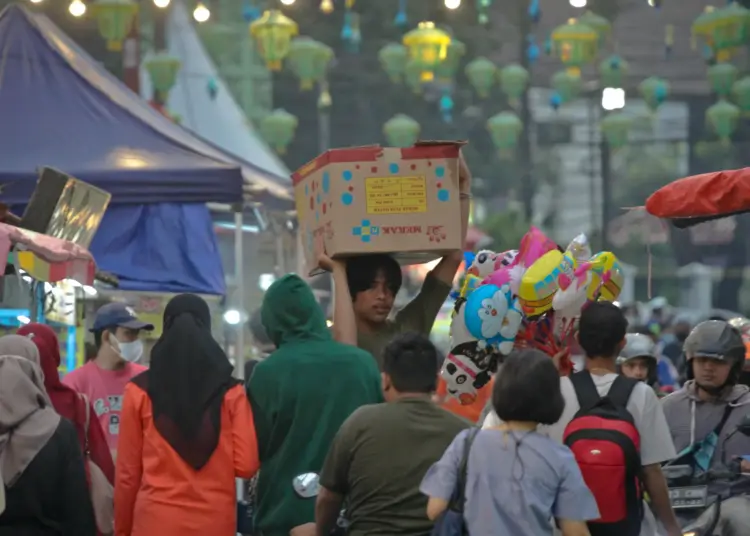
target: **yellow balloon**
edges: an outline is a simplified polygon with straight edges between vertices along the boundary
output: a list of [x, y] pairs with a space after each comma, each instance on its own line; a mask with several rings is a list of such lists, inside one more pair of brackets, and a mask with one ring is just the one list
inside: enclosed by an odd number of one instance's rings
[[551, 250], [541, 257], [528, 268], [522, 278], [519, 288], [518, 297], [526, 317], [536, 317], [551, 309], [553, 298], [559, 287], [558, 280], [559, 275], [564, 273], [571, 278], [576, 267], [576, 261], [570, 252], [562, 253], [558, 250]]
[[[619, 296], [621, 292], [624, 279], [621, 266], [618, 259], [614, 253], [610, 252], [599, 252], [590, 259], [592, 266], [592, 280], [588, 290], [588, 298], [593, 301], [597, 299], [607, 301], [615, 301]], [[606, 279], [602, 284], [603, 278]]]

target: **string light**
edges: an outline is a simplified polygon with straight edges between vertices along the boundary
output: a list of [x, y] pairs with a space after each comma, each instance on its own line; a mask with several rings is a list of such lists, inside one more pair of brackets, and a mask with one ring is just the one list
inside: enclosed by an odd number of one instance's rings
[[461, 4], [461, 0], [444, 0], [444, 4], [447, 9], [454, 10], [459, 8]]
[[170, 2], [170, 0], [153, 0], [154, 5], [158, 8], [163, 9], [169, 6]]
[[42, 0], [30, 0], [31, 3], [36, 4], [41, 3]]
[[321, 0], [320, 9], [320, 11], [324, 13], [325, 14], [329, 14], [333, 12], [334, 10], [334, 5], [333, 0]]
[[292, 5], [294, 4], [296, 0], [280, 0], [283, 5], [288, 5], [286, 6]]
[[581, 8], [586, 7], [587, 3], [587, 0], [569, 0], [570, 5], [575, 8]]
[[195, 8], [193, 12], [193, 17], [198, 23], [202, 23], [207, 21], [210, 17], [210, 12], [208, 8], [200, 1]]
[[86, 5], [80, 0], [73, 0], [69, 6], [68, 10], [71, 15], [75, 17], [79, 17], [83, 16], [86, 12]]

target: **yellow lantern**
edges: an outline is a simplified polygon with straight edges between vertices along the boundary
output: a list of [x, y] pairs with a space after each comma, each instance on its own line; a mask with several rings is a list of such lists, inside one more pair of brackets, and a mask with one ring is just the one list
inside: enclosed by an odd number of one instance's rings
[[403, 44], [408, 48], [412, 62], [421, 69], [421, 81], [430, 81], [434, 79], [434, 70], [446, 59], [448, 48], [451, 42], [451, 36], [446, 32], [435, 27], [434, 22], [419, 22], [418, 28], [411, 31], [404, 35], [403, 40]]
[[574, 74], [579, 73], [581, 66], [594, 60], [597, 54], [600, 37], [599, 33], [588, 25], [577, 22], [576, 19], [570, 19], [568, 23], [557, 28], [553, 32], [551, 37], [554, 44], [554, 50], [564, 65]]
[[96, 19], [100, 33], [106, 40], [108, 50], [113, 51], [121, 51], [123, 42], [130, 32], [139, 8], [138, 4], [132, 0], [98, 0], [91, 6], [92, 14]]
[[264, 59], [269, 70], [276, 71], [281, 69], [282, 62], [289, 52], [291, 39], [298, 34], [298, 27], [296, 23], [278, 10], [265, 11], [262, 17], [251, 23], [249, 29], [251, 35], [256, 41], [260, 55]]

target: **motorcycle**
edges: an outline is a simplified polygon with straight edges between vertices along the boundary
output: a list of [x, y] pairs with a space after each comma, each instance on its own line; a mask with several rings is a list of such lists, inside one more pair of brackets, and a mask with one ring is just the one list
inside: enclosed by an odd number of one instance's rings
[[[315, 473], [305, 473], [295, 477], [292, 482], [293, 489], [299, 498], [306, 499], [312, 499], [316, 498], [320, 491], [319, 475]], [[345, 536], [349, 523], [345, 516], [345, 511], [343, 508], [337, 520], [336, 527], [331, 531], [331, 536]]]
[[[683, 536], [723, 536], [723, 526], [734, 523], [729, 516], [737, 517], [731, 507], [723, 514], [725, 502], [731, 501], [735, 503], [749, 501], [745, 496], [733, 496], [733, 487], [744, 482], [750, 485], [750, 475], [742, 474], [739, 460], [733, 460], [727, 463], [725, 449], [728, 440], [737, 432], [750, 437], [750, 415], [747, 415], [724, 440], [721, 456], [722, 463], [725, 469], [708, 471], [696, 476], [693, 464], [676, 465], [666, 464], [662, 470], [669, 487], [669, 496], [674, 510], [683, 527]], [[709, 493], [709, 489], [723, 489], [717, 493]], [[747, 507], [743, 505], [734, 511], [744, 511]], [[746, 527], [743, 533], [749, 533], [750, 527]], [[721, 532], [716, 532], [718, 528]]]

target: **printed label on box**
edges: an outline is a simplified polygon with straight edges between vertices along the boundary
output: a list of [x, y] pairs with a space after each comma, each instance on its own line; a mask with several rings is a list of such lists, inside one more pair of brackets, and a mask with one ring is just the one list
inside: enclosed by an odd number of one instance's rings
[[426, 180], [424, 176], [411, 176], [407, 177], [370, 177], [365, 180], [367, 214], [398, 214], [427, 212], [427, 193]]

